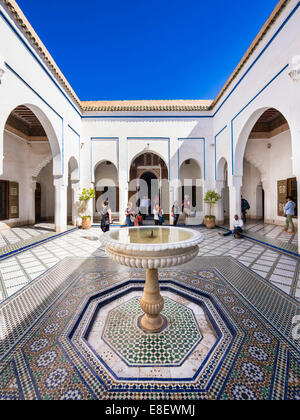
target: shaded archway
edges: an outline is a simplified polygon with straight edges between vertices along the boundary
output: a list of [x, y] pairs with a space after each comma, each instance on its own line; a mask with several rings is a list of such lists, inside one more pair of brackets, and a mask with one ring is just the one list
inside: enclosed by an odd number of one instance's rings
[[148, 171], [149, 172], [145, 172], [140, 176], [140, 180], [145, 182], [147, 186], [147, 190], [148, 194], [143, 195], [141, 191], [139, 206], [144, 217], [145, 219], [149, 213], [150, 216], [152, 212], [151, 205], [155, 199], [155, 197], [160, 197], [160, 193], [158, 179], [156, 174]]
[[217, 218], [217, 225], [221, 225], [225, 223], [227, 224], [229, 220], [229, 215], [230, 211], [229, 206], [229, 197], [228, 174], [228, 164], [226, 159], [223, 157], [218, 161], [217, 168], [216, 190], [221, 197], [218, 203]]
[[[8, 116], [5, 125], [3, 137], [3, 147], [4, 151], [3, 168], [3, 172], [0, 178], [1, 186], [1, 190], [5, 189], [7, 192], [2, 203], [1, 219], [9, 226], [34, 224], [36, 220], [36, 211], [38, 210], [38, 218], [43, 218], [42, 208], [36, 209], [36, 187], [37, 177], [45, 166], [55, 157], [55, 161], [59, 168], [57, 166], [57, 173], [61, 173], [62, 168], [61, 163], [59, 145], [53, 128], [47, 116], [37, 106], [24, 104], [16, 107]], [[53, 165], [48, 177], [47, 182], [53, 185]]]
[[188, 200], [190, 201], [192, 206], [191, 211], [191, 217], [185, 222], [188, 224], [198, 224], [202, 223], [203, 217], [203, 181], [202, 177], [201, 168], [197, 160], [191, 158], [186, 160], [181, 164], [180, 169], [180, 182], [181, 186], [178, 192], [178, 202], [183, 203]]
[[[59, 144], [58, 136], [50, 119], [44, 111], [37, 105], [30, 103], [24, 103], [22, 104], [17, 104], [7, 111], [6, 115], [2, 115], [0, 119], [4, 131], [10, 131], [18, 135], [21, 133], [21, 138], [31, 141], [31, 138], [46, 137], [49, 143], [51, 153], [53, 160], [53, 176], [62, 176], [63, 174], [62, 156], [60, 142]], [[61, 133], [62, 119], [59, 123], [60, 129], [59, 133]], [[2, 150], [1, 139], [0, 137], [0, 156]], [[60, 117], [55, 116], [56, 119]]]
[[286, 198], [289, 194], [294, 197], [295, 202], [297, 202], [297, 194], [296, 179], [293, 172], [293, 156], [290, 127], [284, 115], [278, 110], [274, 108], [264, 108], [255, 112], [250, 118], [241, 133], [236, 150], [236, 159], [235, 169], [237, 173], [242, 175], [242, 184], [240, 192], [243, 197], [247, 199], [251, 207], [248, 211], [249, 219], [257, 220], [264, 218], [264, 222], [275, 224], [284, 224], [284, 206], [286, 202]]
[[44, 166], [43, 166], [37, 175], [36, 179], [35, 198], [35, 223], [43, 222], [54, 223], [54, 216], [55, 208], [54, 203], [55, 199], [53, 179], [53, 163], [52, 159]]

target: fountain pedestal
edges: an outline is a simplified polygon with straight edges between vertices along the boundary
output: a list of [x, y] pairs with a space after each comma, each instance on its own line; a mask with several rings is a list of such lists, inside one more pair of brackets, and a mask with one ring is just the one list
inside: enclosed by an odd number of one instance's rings
[[164, 324], [164, 320], [160, 314], [163, 309], [164, 305], [164, 300], [160, 293], [160, 289], [158, 277], [158, 269], [146, 269], [146, 282], [142, 298], [141, 299], [141, 307], [145, 314], [140, 321], [140, 325], [143, 330], [150, 333], [160, 332]]
[[134, 228], [121, 229], [117, 231], [107, 232], [101, 236], [101, 242], [105, 246], [106, 254], [112, 259], [119, 264], [134, 268], [142, 268], [146, 269], [146, 282], [143, 294], [140, 303], [142, 309], [145, 313], [139, 321], [139, 325], [145, 332], [152, 333], [160, 332], [166, 325], [166, 319], [160, 314], [164, 307], [164, 300], [160, 293], [160, 289], [158, 275], [158, 268], [165, 268], [184, 264], [192, 260], [197, 256], [199, 249], [199, 244], [204, 240], [204, 236], [198, 232], [189, 229], [173, 227], [174, 228], [162, 227], [157, 228], [138, 227]]

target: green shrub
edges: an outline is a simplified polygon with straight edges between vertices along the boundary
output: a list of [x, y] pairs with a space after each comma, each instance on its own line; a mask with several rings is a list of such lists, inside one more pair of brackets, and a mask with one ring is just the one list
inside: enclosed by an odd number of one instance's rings
[[95, 190], [93, 188], [87, 189], [84, 188], [80, 196], [79, 197], [79, 201], [89, 201], [91, 199], [95, 198]]
[[79, 201], [81, 202], [81, 205], [79, 209], [79, 213], [82, 219], [85, 220], [91, 217], [88, 213], [88, 201], [91, 199], [95, 198], [95, 191], [93, 188], [87, 189], [84, 188], [82, 192], [79, 197]]
[[209, 213], [211, 213], [207, 216], [205, 217], [210, 218], [215, 218], [215, 216], [211, 215], [212, 204], [213, 205], [215, 205], [221, 198], [221, 197], [217, 192], [213, 190], [209, 190], [206, 194], [204, 200], [205, 203], [209, 205]]

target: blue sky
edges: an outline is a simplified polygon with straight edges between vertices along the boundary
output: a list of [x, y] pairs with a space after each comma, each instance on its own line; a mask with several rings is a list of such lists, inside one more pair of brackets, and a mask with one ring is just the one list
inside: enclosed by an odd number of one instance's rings
[[156, 99], [214, 99], [277, 4], [277, 0], [255, 0], [247, 1], [235, 0], [217, 1], [189, 0], [100, 0], [96, 1], [68, 0], [17, 0], [19, 5], [50, 52], [58, 65], [81, 100]]

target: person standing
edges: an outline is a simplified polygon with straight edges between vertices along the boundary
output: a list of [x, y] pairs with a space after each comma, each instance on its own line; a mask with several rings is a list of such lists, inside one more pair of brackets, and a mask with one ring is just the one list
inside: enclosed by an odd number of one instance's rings
[[189, 217], [190, 217], [191, 213], [192, 203], [191, 203], [189, 195], [185, 195], [183, 205], [183, 209], [185, 217], [185, 219]]
[[241, 197], [241, 210], [243, 217], [243, 222], [246, 223], [247, 221], [247, 211], [250, 210], [250, 206], [248, 201], [245, 198]]
[[178, 201], [175, 201], [172, 208], [173, 225], [176, 226], [177, 226], [177, 225], [179, 218], [179, 208]]
[[158, 205], [160, 204], [156, 204], [156, 205], [153, 211], [154, 217], [155, 226], [156, 225], [160, 225], [161, 226], [164, 222], [163, 213], [164, 215], [163, 209]]
[[162, 226], [164, 222], [165, 221], [163, 216], [164, 214], [164, 213], [163, 209], [159, 206], [159, 215], [158, 213], [159, 226]]
[[126, 217], [126, 226], [129, 227], [134, 225], [135, 214], [132, 207], [132, 203], [130, 202], [129, 202], [126, 209], [125, 213]]
[[101, 214], [101, 230], [104, 232], [106, 232], [110, 230], [110, 225], [112, 222], [112, 215], [108, 200], [105, 200], [102, 205], [103, 207], [102, 211], [100, 212]]
[[[293, 220], [293, 216], [295, 215], [295, 211], [296, 205], [291, 196], [287, 197], [287, 202], [284, 209], [284, 213], [286, 218], [286, 225], [284, 230], [282, 231], [287, 232], [294, 234], [295, 232], [295, 228]], [[289, 226], [291, 226], [292, 230], [293, 231], [289, 232]]]

